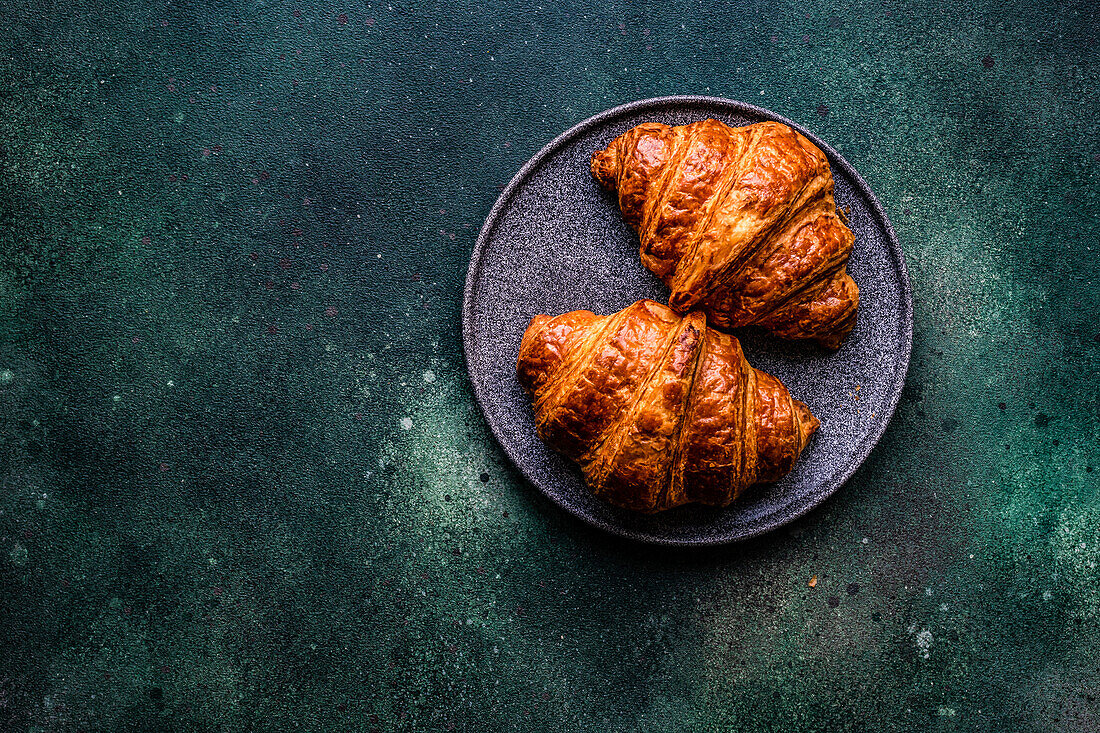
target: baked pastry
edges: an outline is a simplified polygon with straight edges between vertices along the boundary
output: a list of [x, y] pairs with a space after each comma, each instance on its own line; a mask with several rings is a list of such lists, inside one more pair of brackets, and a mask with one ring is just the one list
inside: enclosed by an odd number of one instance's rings
[[705, 315], [697, 310], [683, 317], [655, 301], [642, 300], [613, 315], [601, 316], [581, 310], [554, 317], [535, 315], [523, 337], [517, 363], [519, 380], [532, 397], [539, 438], [579, 464], [593, 493], [617, 506], [650, 513], [692, 502], [724, 507], [752, 484], [774, 481], [788, 473], [819, 423], [806, 406], [793, 398], [778, 379], [749, 366], [735, 337], [707, 327]]
[[735, 128], [714, 119], [676, 127], [647, 122], [631, 129], [591, 156], [591, 173], [601, 185], [617, 193], [623, 217], [639, 233], [641, 259], [671, 290], [669, 306], [681, 314], [701, 308], [713, 324], [723, 328], [757, 325], [783, 338], [810, 339], [835, 350], [854, 327], [859, 290], [845, 268], [853, 243], [853, 233], [837, 215], [833, 180], [827, 157], [806, 138], [785, 125], [771, 121]]

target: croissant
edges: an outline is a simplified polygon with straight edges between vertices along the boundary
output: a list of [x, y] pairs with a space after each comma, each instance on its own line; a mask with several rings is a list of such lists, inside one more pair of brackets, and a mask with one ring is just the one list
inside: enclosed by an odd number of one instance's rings
[[580, 465], [592, 491], [613, 505], [650, 513], [692, 502], [725, 507], [752, 484], [777, 480], [788, 473], [819, 424], [806, 405], [794, 399], [778, 379], [749, 366], [735, 337], [707, 327], [705, 314], [696, 310], [683, 317], [655, 301], [642, 300], [613, 315], [601, 316], [582, 310], [554, 317], [535, 315], [523, 337], [517, 362], [518, 378], [533, 400], [539, 438]]
[[591, 172], [600, 185], [617, 192], [623, 217], [639, 233], [641, 262], [671, 288], [670, 306], [680, 314], [701, 308], [715, 325], [724, 328], [757, 325], [785, 339], [812, 339], [835, 350], [855, 325], [859, 289], [845, 269], [854, 239], [851, 231], [837, 215], [832, 174], [826, 156], [807, 139], [784, 124], [765, 122], [736, 128], [711, 119], [682, 126], [645, 123], [631, 129], [591, 156]]

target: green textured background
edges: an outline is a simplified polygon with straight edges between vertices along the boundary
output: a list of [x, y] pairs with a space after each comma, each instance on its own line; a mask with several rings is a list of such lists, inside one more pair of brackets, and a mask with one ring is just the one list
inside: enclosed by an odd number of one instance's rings
[[[1098, 396], [1100, 358], [1099, 11], [1095, 3], [876, 3], [827, 7], [802, 3], [547, 5], [544, 10], [476, 3], [123, 2], [113, 10], [46, 0], [5, 0], [0, 14], [0, 730], [915, 731], [1100, 731], [1100, 528]], [[766, 106], [812, 129], [849, 159], [877, 192], [898, 230], [915, 289], [915, 346], [903, 400], [883, 441], [848, 485], [811, 516], [754, 542], [704, 554], [653, 550], [607, 538], [565, 516], [518, 478], [488, 433], [467, 386], [459, 325], [462, 284], [476, 233], [503, 185], [547, 141], [580, 120], [623, 101], [676, 93], [712, 94]]]

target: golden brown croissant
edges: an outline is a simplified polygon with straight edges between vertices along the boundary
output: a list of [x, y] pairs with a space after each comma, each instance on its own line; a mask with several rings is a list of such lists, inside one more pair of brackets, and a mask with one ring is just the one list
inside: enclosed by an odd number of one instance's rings
[[592, 491], [614, 505], [652, 513], [694, 501], [724, 507], [752, 484], [777, 480], [788, 473], [819, 423], [804, 404], [793, 399], [779, 380], [748, 365], [736, 338], [707, 327], [704, 313], [695, 311], [682, 318], [658, 302], [642, 300], [613, 315], [599, 316], [583, 309], [555, 317], [535, 316], [524, 334], [517, 363], [519, 379], [533, 400], [539, 436], [550, 446], [579, 463]]
[[845, 268], [853, 243], [852, 231], [838, 218], [833, 192], [833, 179], [826, 155], [808, 140], [784, 124], [767, 122], [734, 128], [714, 119], [676, 127], [647, 122], [631, 129], [591, 156], [591, 173], [605, 187], [617, 192], [623, 217], [639, 233], [641, 260], [671, 288], [670, 307], [681, 313], [702, 308], [720, 328], [758, 325], [783, 338], [814, 340], [829, 348], [837, 348], [855, 324], [859, 290]]

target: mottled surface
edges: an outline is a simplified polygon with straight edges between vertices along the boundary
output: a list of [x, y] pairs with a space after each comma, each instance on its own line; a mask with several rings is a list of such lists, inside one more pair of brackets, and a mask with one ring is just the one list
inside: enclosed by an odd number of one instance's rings
[[[1097, 370], [1100, 366], [1098, 10], [1094, 3], [805, 5], [597, 4], [529, 11], [458, 4], [117, 3], [116, 9], [16, 0], [6, 6], [0, 44], [0, 243], [0, 731], [109, 730], [800, 730], [1096, 731], [1100, 726], [1100, 521]], [[899, 233], [916, 294], [914, 358], [898, 415], [869, 461], [834, 498], [789, 529], [727, 550], [694, 555], [639, 548], [584, 528], [519, 481], [488, 434], [467, 386], [458, 324], [463, 279], [477, 229], [510, 175], [549, 139], [578, 121], [621, 102], [678, 92], [752, 100], [809, 127], [851, 161], [881, 197]]]

